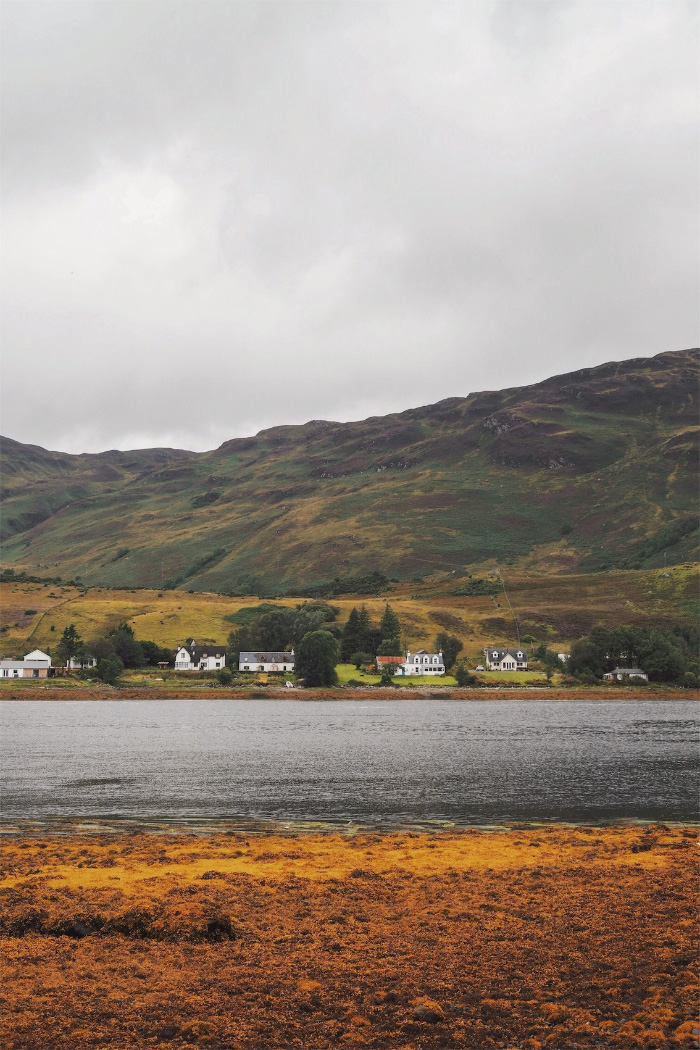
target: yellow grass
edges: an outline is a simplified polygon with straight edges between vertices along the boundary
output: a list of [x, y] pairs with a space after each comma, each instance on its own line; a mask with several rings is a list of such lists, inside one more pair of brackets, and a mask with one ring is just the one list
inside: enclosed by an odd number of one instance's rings
[[[85, 640], [100, 636], [123, 620], [132, 626], [137, 637], [173, 648], [191, 636], [199, 643], [223, 643], [234, 626], [226, 618], [242, 607], [260, 603], [257, 596], [231, 598], [215, 594], [176, 591], [88, 589], [25, 583], [0, 583], [1, 647], [4, 656], [22, 655], [31, 648], [55, 648], [65, 627], [73, 623]], [[508, 596], [523, 634], [532, 629], [537, 640], [544, 640], [558, 651], [564, 651], [586, 631], [581, 629], [582, 617], [591, 624], [600, 621], [625, 623], [638, 618], [689, 618], [698, 579], [698, 566], [674, 566], [666, 571], [618, 572], [587, 576], [549, 576], [525, 574], [507, 576]], [[437, 631], [446, 630], [463, 641], [463, 653], [471, 667], [483, 661], [482, 647], [498, 643], [517, 644], [517, 633], [511, 612], [502, 594], [491, 597], [461, 597], [448, 593], [457, 586], [447, 573], [423, 584], [399, 585], [382, 597], [332, 599], [343, 622], [352, 607], [364, 603], [373, 619], [379, 620], [388, 599], [401, 620], [407, 649], [433, 648]], [[572, 627], [564, 638], [551, 627], [552, 620]], [[277, 605], [296, 606], [302, 599], [288, 598], [275, 600]], [[526, 624], [540, 620], [537, 629]]]

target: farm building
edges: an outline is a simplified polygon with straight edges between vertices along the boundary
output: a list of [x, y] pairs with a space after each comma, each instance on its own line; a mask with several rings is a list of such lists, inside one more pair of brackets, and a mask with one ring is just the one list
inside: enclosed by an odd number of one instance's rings
[[399, 668], [404, 664], [404, 656], [392, 655], [394, 656], [377, 656], [375, 660], [377, 672], [381, 674], [383, 668], [389, 665], [394, 665], [395, 669], [394, 674], [404, 673]]

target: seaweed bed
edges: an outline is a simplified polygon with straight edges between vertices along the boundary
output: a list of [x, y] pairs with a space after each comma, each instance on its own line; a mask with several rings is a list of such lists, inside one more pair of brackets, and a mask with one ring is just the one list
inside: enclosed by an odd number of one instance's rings
[[435, 833], [258, 835], [222, 829], [203, 836], [169, 831], [59, 835], [35, 830], [5, 837], [0, 885], [3, 984], [6, 994], [1, 1045], [8, 1048], [177, 1047], [198, 1046], [232, 1050], [358, 1046], [407, 1050], [438, 1047], [493, 1048], [671, 1048], [700, 1046], [691, 1015], [698, 999], [695, 914], [692, 891], [696, 832], [693, 828], [631, 825], [600, 828], [553, 825]]

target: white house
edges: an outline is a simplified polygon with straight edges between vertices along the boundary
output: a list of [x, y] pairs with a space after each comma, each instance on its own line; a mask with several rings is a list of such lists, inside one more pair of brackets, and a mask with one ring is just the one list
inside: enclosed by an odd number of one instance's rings
[[0, 660], [0, 678], [47, 678], [51, 667], [51, 657], [39, 650], [35, 650], [25, 656], [23, 660], [16, 661], [12, 660]]
[[407, 652], [405, 661], [399, 666], [397, 673], [401, 675], [443, 675], [445, 672], [445, 666], [442, 652], [436, 653], [429, 653], [424, 650], [420, 650], [415, 653]]
[[182, 646], [176, 651], [174, 665], [176, 670], [199, 671], [214, 671], [225, 667], [226, 655], [225, 645], [197, 645], [194, 641], [187, 645]]
[[486, 671], [523, 671], [528, 669], [528, 664], [527, 651], [523, 649], [512, 649], [504, 648], [488, 647], [483, 650], [485, 658]]
[[286, 652], [275, 651], [255, 652], [239, 652], [239, 670], [251, 672], [262, 672], [273, 673], [294, 672], [295, 658], [294, 650]]
[[24, 656], [24, 661], [27, 662], [39, 663], [49, 667], [51, 666], [51, 659], [50, 655], [40, 650], [36, 649]]
[[603, 679], [610, 681], [621, 681], [626, 677], [631, 679], [636, 678], [648, 681], [648, 674], [638, 668], [624, 668], [617, 667], [613, 671], [603, 674]]
[[71, 657], [67, 662], [66, 667], [71, 670], [90, 668], [95, 668], [97, 665], [97, 658], [86, 655], [80, 658], [76, 657]]

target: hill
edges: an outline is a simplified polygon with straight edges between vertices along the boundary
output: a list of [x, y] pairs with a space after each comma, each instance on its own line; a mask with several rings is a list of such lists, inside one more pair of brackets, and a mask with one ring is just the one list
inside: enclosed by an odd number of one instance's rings
[[615, 569], [654, 568], [697, 558], [698, 352], [687, 350], [581, 370], [527, 387], [451, 398], [431, 406], [351, 423], [318, 421], [269, 429], [253, 437], [232, 440], [206, 454], [164, 449], [71, 456], [4, 439], [2, 547], [5, 566], [94, 586], [172, 588], [245, 594], [322, 593], [336, 576], [349, 577], [347, 589], [362, 592], [361, 578], [377, 571], [403, 582], [448, 572], [459, 582], [477, 567], [510, 566], [521, 571], [581, 574]]
[[[431, 648], [438, 632], [445, 630], [462, 640], [465, 655], [473, 664], [481, 661], [482, 648], [498, 641], [516, 645], [518, 631], [527, 646], [539, 641], [564, 651], [599, 622], [611, 627], [624, 623], [661, 626], [697, 622], [698, 566], [683, 566], [652, 570], [631, 570], [581, 575], [569, 574], [556, 576], [514, 572], [507, 575], [507, 601], [499, 580], [489, 594], [464, 595], [448, 573], [439, 581], [394, 585], [387, 596], [399, 617], [408, 649]], [[20, 657], [35, 647], [54, 650], [65, 627], [73, 622], [84, 639], [100, 637], [125, 620], [139, 637], [173, 649], [191, 635], [200, 643], [221, 643], [240, 621], [239, 609], [258, 606], [257, 597], [233, 597], [197, 592], [82, 588], [26, 582], [0, 583], [2, 654]], [[362, 598], [374, 622], [379, 620], [384, 610], [386, 597]], [[340, 622], [345, 622], [357, 598], [333, 598]], [[289, 598], [274, 604], [294, 606], [300, 600]]]

